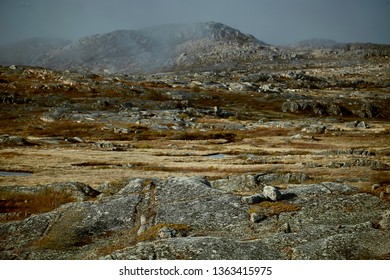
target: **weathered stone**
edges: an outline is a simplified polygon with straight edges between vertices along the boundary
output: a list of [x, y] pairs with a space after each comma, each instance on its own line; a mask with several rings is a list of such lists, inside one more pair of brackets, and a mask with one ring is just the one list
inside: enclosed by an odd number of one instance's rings
[[281, 174], [275, 173], [271, 173], [269, 174], [259, 174], [256, 176], [256, 180], [258, 183], [267, 184], [274, 184], [279, 183], [283, 184], [294, 183], [302, 183], [310, 179], [308, 175], [304, 173], [289, 173]]
[[23, 138], [19, 136], [13, 136], [5, 135], [1, 135], [0, 138], [0, 146], [26, 146], [31, 145], [33, 144], [29, 142]]
[[287, 233], [291, 233], [291, 228], [289, 223], [286, 223], [282, 225], [279, 229], [280, 232]]
[[251, 212], [250, 217], [251, 222], [256, 223], [258, 223], [266, 219], [267, 217], [267, 216], [257, 213], [252, 213]]
[[282, 199], [282, 195], [280, 191], [276, 188], [272, 186], [265, 186], [263, 190], [263, 193], [264, 197], [273, 201], [278, 201], [278, 200]]
[[312, 125], [306, 128], [302, 129], [302, 131], [312, 133], [321, 134], [325, 133], [326, 129], [327, 128], [323, 125]]
[[129, 180], [125, 186], [117, 193], [120, 195], [127, 195], [140, 192], [142, 191], [145, 184], [146, 182], [147, 184], [147, 180], [143, 179], [140, 179], [136, 178], [138, 179], [133, 179]]
[[220, 189], [226, 191], [232, 192], [237, 191], [253, 191], [255, 190], [260, 191], [262, 190], [262, 186], [258, 184], [257, 176], [251, 175], [240, 175], [238, 176], [229, 176], [228, 178], [219, 180], [213, 181], [211, 183], [214, 188]]
[[358, 123], [356, 127], [359, 128], [364, 128], [362, 129], [370, 128], [370, 126], [363, 121], [362, 121]]
[[350, 127], [354, 128], [358, 126], [359, 122], [360, 121], [354, 121], [346, 124], [347, 127]]
[[117, 252], [105, 257], [105, 259], [128, 260], [134, 260], [173, 259], [212, 260], [232, 260], [243, 259], [248, 260], [271, 259], [280, 259], [281, 255], [275, 250], [271, 249], [260, 241], [246, 241], [244, 242], [233, 239], [217, 237], [187, 237], [185, 238], [173, 238], [160, 240], [157, 242], [144, 242]]
[[179, 178], [172, 178], [166, 181], [158, 183], [155, 192], [155, 199], [158, 203], [153, 210], [156, 212], [154, 219], [155, 224], [187, 224], [196, 229], [203, 228], [212, 231], [219, 231], [224, 230], [226, 235], [230, 232], [235, 232], [239, 233], [239, 228], [246, 223], [247, 217], [246, 208], [243, 207], [238, 196], [222, 192], [212, 188], [206, 180], [199, 178], [192, 178], [183, 177]]
[[[387, 202], [369, 194], [359, 193], [357, 188], [331, 182], [308, 185], [291, 185], [281, 193], [286, 201], [261, 203], [250, 209], [247, 205], [242, 203], [240, 196], [214, 189], [205, 179], [193, 177], [179, 177], [162, 180], [130, 179], [117, 194], [104, 197], [99, 200], [70, 203], [64, 205], [49, 213], [38, 214], [21, 221], [0, 223], [0, 258], [5, 259], [15, 258], [24, 259], [95, 259], [99, 258], [114, 259], [255, 259], [263, 258], [272, 259], [329, 259], [380, 258], [390, 253], [390, 243], [385, 240], [390, 240], [390, 223]], [[129, 246], [118, 250], [111, 244], [120, 244], [129, 244]], [[148, 230], [164, 224], [156, 233]], [[265, 189], [277, 190], [275, 187]]]
[[267, 198], [262, 194], [254, 194], [256, 195], [246, 196], [245, 196], [241, 198], [241, 202], [245, 203], [246, 204], [250, 204], [248, 205], [259, 203]]
[[386, 211], [382, 216], [382, 218], [379, 223], [380, 227], [383, 229], [390, 230], [390, 211]]
[[293, 249], [292, 259], [305, 259], [317, 260], [342, 260], [365, 259], [374, 259], [384, 257], [388, 255], [390, 251], [390, 247], [388, 243], [383, 242], [384, 238], [389, 238], [390, 236], [388, 233], [382, 234], [377, 230], [370, 230], [359, 233], [355, 232], [342, 234], [337, 234], [322, 238], [300, 245]]
[[170, 227], [162, 227], [158, 232], [158, 237], [163, 239], [168, 238], [172, 238], [176, 237], [177, 233], [176, 230]]

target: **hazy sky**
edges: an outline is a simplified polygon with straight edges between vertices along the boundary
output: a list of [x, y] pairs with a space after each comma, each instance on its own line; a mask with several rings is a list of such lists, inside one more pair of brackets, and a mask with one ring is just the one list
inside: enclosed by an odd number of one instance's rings
[[369, 42], [390, 44], [390, 0], [15, 0], [0, 0], [0, 43], [9, 42], [32, 37], [58, 37], [68, 39], [76, 39], [82, 36], [108, 32], [120, 29], [136, 29], [157, 24], [214, 21], [224, 23], [240, 30], [245, 33], [250, 33], [259, 39], [272, 44], [285, 44], [311, 38], [324, 38], [331, 39], [341, 42]]

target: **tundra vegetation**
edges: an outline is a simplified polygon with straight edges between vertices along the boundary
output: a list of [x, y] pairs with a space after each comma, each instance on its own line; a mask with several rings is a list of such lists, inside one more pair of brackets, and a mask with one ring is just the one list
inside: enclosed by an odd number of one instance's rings
[[[147, 68], [158, 51], [152, 48], [149, 55], [121, 53], [127, 59], [121, 60], [120, 52], [128, 49], [109, 44], [108, 36], [134, 43], [135, 33], [123, 31], [84, 39], [53, 52], [36, 66], [16, 65], [0, 66], [0, 259], [388, 259], [390, 255], [390, 47], [367, 44], [325, 46], [304, 42], [291, 48], [276, 48], [224, 25], [209, 23], [194, 29], [175, 43], [162, 42], [158, 68]], [[95, 48], [88, 59], [61, 63], [81, 48]], [[151, 30], [143, 31], [145, 42], [157, 34]], [[108, 60], [104, 50], [117, 57]]]

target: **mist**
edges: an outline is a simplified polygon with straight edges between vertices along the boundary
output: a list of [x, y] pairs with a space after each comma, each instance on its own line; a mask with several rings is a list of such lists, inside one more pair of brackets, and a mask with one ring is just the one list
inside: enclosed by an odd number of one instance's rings
[[316, 1], [308, 0], [200, 0], [194, 1], [184, 0], [64, 0], [0, 0], [0, 45], [34, 37], [50, 37], [74, 40], [84, 36], [109, 32], [120, 29], [137, 29], [150, 26], [173, 23], [192, 23], [210, 21], [220, 22], [236, 28], [245, 33], [249, 33], [261, 40], [271, 44], [282, 45], [313, 38], [322, 38], [335, 40], [339, 42], [366, 42], [386, 44], [390, 44], [390, 0], [320, 0]]

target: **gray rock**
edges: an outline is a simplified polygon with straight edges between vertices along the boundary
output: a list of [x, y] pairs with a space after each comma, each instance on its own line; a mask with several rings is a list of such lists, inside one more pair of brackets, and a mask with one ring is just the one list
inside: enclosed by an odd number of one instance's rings
[[126, 195], [133, 194], [139, 192], [141, 192], [147, 180], [145, 179], [140, 179], [136, 178], [138, 179], [133, 179], [129, 180], [127, 184], [117, 193], [120, 195]]
[[[266, 202], [250, 207], [241, 201], [240, 196], [213, 188], [207, 180], [195, 177], [177, 177], [161, 180], [130, 179], [120, 191], [97, 200], [86, 196], [84, 201], [65, 204], [51, 212], [34, 215], [24, 220], [0, 223], [0, 259], [170, 259], [354, 259], [386, 259], [390, 254], [390, 216], [387, 202], [369, 194], [359, 192], [359, 189], [347, 185], [330, 182], [306, 185], [290, 185], [282, 191], [268, 185], [264, 191], [270, 190], [277, 197], [282, 194], [283, 202]], [[85, 186], [78, 188], [70, 183], [62, 183], [62, 188], [66, 186], [83, 190]]]
[[359, 122], [360, 121], [352, 121], [354, 122], [350, 122], [345, 125], [348, 127], [354, 128], [358, 126]]
[[291, 233], [291, 228], [289, 223], [286, 223], [282, 225], [279, 229], [280, 232], [287, 233]]
[[326, 129], [326, 126], [322, 125], [311, 125], [308, 127], [301, 130], [309, 133], [311, 133], [321, 134], [325, 133]]
[[158, 237], [162, 239], [168, 238], [172, 238], [176, 237], [177, 233], [175, 229], [166, 226], [166, 227], [161, 228], [158, 232]]
[[179, 259], [204, 260], [235, 260], [239, 259], [248, 260], [255, 260], [266, 259], [271, 260], [276, 259], [280, 259], [281, 255], [276, 251], [271, 249], [265, 244], [260, 241], [251, 241], [247, 242], [234, 239], [215, 237], [189, 237], [185, 238], [177, 238], [165, 239], [154, 242], [146, 242], [140, 243], [135, 246], [114, 253], [105, 257], [105, 259], [130, 260]]
[[253, 175], [241, 175], [237, 176], [230, 176], [226, 179], [222, 179], [214, 181], [211, 182], [212, 186], [215, 188], [230, 192], [249, 191], [260, 191], [262, 190], [262, 186], [258, 183], [257, 177]]
[[386, 211], [382, 216], [382, 218], [379, 223], [380, 227], [383, 229], [390, 230], [390, 211]]
[[267, 217], [267, 216], [257, 213], [252, 213], [251, 212], [250, 217], [251, 222], [256, 223], [258, 223], [266, 219]]
[[13, 136], [5, 135], [1, 135], [0, 138], [0, 146], [26, 146], [31, 145], [33, 144], [29, 142], [23, 138], [19, 136]]
[[264, 195], [262, 194], [254, 194], [256, 195], [246, 196], [245, 196], [241, 198], [241, 202], [245, 203], [250, 205], [260, 203], [260, 202], [265, 200], [266, 199]]
[[382, 234], [377, 230], [371, 230], [358, 233], [354, 233], [338, 234], [316, 240], [294, 248], [292, 257], [293, 259], [330, 260], [341, 260], [364, 259], [371, 259], [382, 258], [386, 256], [390, 253], [390, 244], [383, 242], [384, 239], [390, 237], [390, 233]]
[[362, 121], [358, 123], [356, 127], [359, 128], [364, 128], [362, 129], [370, 128], [370, 126], [363, 121]]
[[265, 184], [275, 184], [279, 183], [281, 184], [298, 183], [302, 183], [310, 179], [308, 175], [304, 173], [290, 173], [282, 174], [273, 173], [269, 174], [260, 174], [256, 176], [256, 180], [258, 183]]
[[270, 84], [266, 84], [259, 87], [259, 92], [270, 93], [280, 93], [283, 91], [278, 87], [273, 86], [275, 85]]
[[245, 206], [243, 208], [238, 196], [224, 193], [218, 190], [213, 189], [203, 182], [196, 179], [186, 178], [175, 178], [158, 185], [156, 189], [155, 199], [160, 203], [155, 206], [156, 213], [154, 220], [156, 224], [187, 224], [195, 229], [202, 229], [210, 231], [223, 231], [225, 235], [234, 232], [240, 233], [240, 227], [245, 224], [247, 215]]
[[114, 133], [117, 134], [129, 134], [130, 132], [130, 130], [126, 128], [114, 128]]
[[252, 91], [256, 89], [249, 83], [230, 83], [228, 87], [229, 90], [232, 91]]
[[278, 201], [278, 200], [282, 199], [282, 195], [280, 191], [276, 188], [272, 186], [265, 186], [263, 190], [263, 193], [264, 197], [273, 201]]

